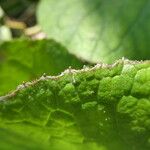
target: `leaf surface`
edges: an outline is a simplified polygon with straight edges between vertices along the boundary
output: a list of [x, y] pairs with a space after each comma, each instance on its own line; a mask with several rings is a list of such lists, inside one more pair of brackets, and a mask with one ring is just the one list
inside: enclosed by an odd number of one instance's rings
[[18, 85], [24, 81], [28, 81], [36, 78], [40, 76], [44, 73], [52, 75], [55, 75], [62, 71], [70, 66], [72, 66], [76, 68], [79, 68], [83, 66], [84, 62], [80, 60], [74, 56], [68, 53], [68, 51], [62, 46], [56, 42], [52, 40], [31, 41], [27, 40], [13, 40], [15, 41], [8, 42], [4, 42], [4, 43], [0, 45], [0, 95], [1, 95], [13, 89]]
[[145, 59], [150, 59], [150, 41], [149, 43], [150, 35], [150, 0], [137, 0], [136, 2], [133, 0], [91, 0], [62, 0], [64, 1], [56, 0], [42, 0], [39, 5], [39, 8], [37, 14], [39, 23], [50, 38], [53, 38], [65, 45], [71, 52], [93, 62], [100, 62], [100, 61], [109, 63], [121, 58], [122, 57], [126, 57], [130, 59], [142, 60]]
[[[149, 150], [150, 146], [150, 61], [140, 62], [132, 62], [127, 60], [123, 61], [121, 60], [112, 65], [99, 64], [92, 68], [86, 68], [79, 70], [68, 69], [59, 76], [50, 76], [42, 77], [35, 81], [20, 85], [20, 88], [6, 96], [0, 97], [0, 137], [3, 132], [4, 137], [0, 141], [0, 143], [4, 143], [0, 145], [1, 150], [5, 144], [5, 140], [14, 139], [14, 144], [12, 141], [7, 143], [7, 146], [11, 145], [11, 149], [16, 149], [16, 142], [21, 142], [23, 149], [26, 145], [26, 140], [28, 140], [32, 143], [29, 148], [40, 145], [38, 149], [45, 149], [58, 150], [63, 149], [68, 150], [73, 149], [86, 150], [84, 149], [99, 150]], [[22, 143], [22, 139], [26, 139], [24, 143]]]

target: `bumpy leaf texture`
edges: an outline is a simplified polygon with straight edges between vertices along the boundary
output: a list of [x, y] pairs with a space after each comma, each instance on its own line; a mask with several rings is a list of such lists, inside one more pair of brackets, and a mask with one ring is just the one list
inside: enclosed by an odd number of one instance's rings
[[52, 40], [33, 41], [25, 40], [14, 40], [16, 41], [7, 42], [3, 43], [0, 47], [0, 95], [1, 95], [15, 88], [16, 86], [24, 81], [28, 81], [36, 78], [40, 76], [44, 73], [51, 75], [55, 75], [61, 72], [70, 66], [72, 66], [78, 69], [82, 67], [84, 63], [73, 55], [69, 54], [67, 50], [62, 46], [56, 42]]
[[49, 37], [53, 38], [65, 45], [71, 52], [80, 56], [90, 61], [95, 62], [103, 61], [104, 62], [111, 62], [124, 56], [131, 59], [141, 60], [146, 59], [150, 59], [150, 41], [149, 43], [150, 35], [150, 0], [131, 0], [68, 0], [42, 0], [39, 5], [38, 13], [37, 11], [38, 20], [40, 24]]
[[112, 65], [99, 64], [92, 68], [86, 68], [79, 70], [68, 69], [59, 76], [49, 76], [43, 77], [31, 83], [30, 82], [19, 86], [16, 91], [0, 98], [0, 149], [32, 149], [71, 150], [77, 150], [75, 149], [84, 150], [88, 149], [93, 150], [150, 150], [150, 61], [140, 62], [123, 61], [121, 60]]

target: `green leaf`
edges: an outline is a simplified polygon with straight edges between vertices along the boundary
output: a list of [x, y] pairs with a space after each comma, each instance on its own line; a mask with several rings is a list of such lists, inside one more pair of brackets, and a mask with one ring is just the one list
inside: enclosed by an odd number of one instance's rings
[[64, 1], [56, 0], [42, 0], [39, 5], [37, 14], [39, 23], [50, 38], [53, 38], [65, 45], [71, 52], [80, 56], [90, 61], [95, 62], [111, 62], [122, 57], [126, 57], [130, 59], [142, 60], [145, 59], [150, 59], [150, 41], [149, 43], [150, 35], [150, 0], [137, 0], [135, 3], [135, 0], [115, 0], [117, 1], [111, 0], [62, 0]]
[[83, 66], [83, 62], [67, 52], [67, 50], [59, 44], [52, 40], [33, 41], [25, 40], [14, 40], [16, 41], [7, 42], [3, 43], [0, 47], [0, 95], [1, 95], [15, 88], [16, 86], [24, 81], [28, 81], [36, 78], [40, 76], [44, 73], [50, 74], [51, 75], [55, 75], [62, 71], [70, 66], [72, 66], [76, 68], [81, 68], [79, 67]]
[[[150, 150], [150, 61], [140, 62], [132, 62], [127, 60], [123, 61], [121, 60], [112, 65], [99, 64], [92, 68], [85, 68], [81, 70], [77, 70], [69, 69], [58, 76], [49, 76], [43, 77], [31, 83], [30, 82], [22, 85], [15, 91], [6, 96], [0, 97], [0, 139], [0, 149], [6, 146], [10, 149], [16, 149], [16, 143], [20, 143], [22, 149], [27, 146], [28, 142], [32, 143], [29, 148], [33, 149], [40, 144], [39, 148], [45, 149], [58, 150], [63, 149], [67, 150], [74, 149], [83, 150], [87, 149], [94, 150]], [[11, 140], [14, 139], [14, 142], [6, 142]]]
[[26, 149], [31, 150], [36, 149], [41, 150], [44, 148], [39, 144], [35, 142], [28, 138], [26, 138], [23, 136], [22, 136], [11, 130], [3, 128], [0, 127], [0, 148], [4, 150], [28, 150]]

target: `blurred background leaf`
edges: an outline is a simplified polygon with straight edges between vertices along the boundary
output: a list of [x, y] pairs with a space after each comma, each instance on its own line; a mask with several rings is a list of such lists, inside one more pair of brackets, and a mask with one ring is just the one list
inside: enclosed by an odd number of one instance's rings
[[53, 38], [65, 45], [71, 52], [93, 62], [97, 62], [102, 61], [107, 62], [111, 62], [124, 56], [130, 59], [135, 59], [139, 60], [144, 59], [150, 59], [150, 41], [149, 43], [150, 35], [150, 0], [121, 0], [123, 1], [117, 0], [62, 0], [64, 1], [56, 0], [41, 0], [39, 6], [37, 14], [39, 23], [48, 35], [48, 37]]
[[68, 53], [68, 52], [64, 47], [52, 40], [31, 41], [27, 40], [14, 40], [16, 41], [7, 42], [3, 43], [0, 47], [0, 95], [1, 95], [15, 88], [16, 88], [16, 86], [24, 81], [27, 81], [32, 80], [42, 75], [45, 73], [49, 75], [56, 75], [60, 73], [70, 66], [77, 69], [82, 67], [84, 63], [84, 62], [78, 59], [74, 56]]

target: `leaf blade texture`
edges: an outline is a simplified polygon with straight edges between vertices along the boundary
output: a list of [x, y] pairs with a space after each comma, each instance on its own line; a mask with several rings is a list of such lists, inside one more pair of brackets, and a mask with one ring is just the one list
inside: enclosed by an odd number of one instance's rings
[[108, 0], [110, 1], [102, 0], [66, 0], [62, 1], [56, 0], [42, 0], [39, 5], [37, 13], [39, 24], [43, 27], [44, 31], [48, 34], [48, 37], [53, 38], [60, 42], [67, 47], [70, 52], [80, 56], [89, 61], [96, 62], [100, 62], [100, 61], [109, 63], [114, 61], [123, 57], [134, 60], [139, 60], [150, 59], [149, 47], [150, 47], [149, 41], [150, 35], [150, 23], [149, 19], [150, 15], [149, 9], [150, 9], [150, 0], [139, 0], [135, 2], [134, 0], [126, 1], [127, 0], [120, 1]]
[[[33, 141], [32, 147], [40, 144], [43, 150], [51, 148], [52, 150], [67, 149], [79, 149], [83, 150], [87, 149], [98, 150], [135, 150], [133, 149], [142, 150], [148, 150], [150, 147], [149, 139], [150, 140], [150, 95], [150, 61], [140, 62], [136, 62], [125, 60], [121, 60], [112, 65], [99, 64], [92, 68], [84, 68], [80, 70], [67, 69], [65, 72], [58, 76], [51, 76], [43, 77], [31, 83], [27, 83], [12, 93], [3, 97], [0, 97], [0, 123], [1, 121], [0, 132], [5, 132], [4, 137], [8, 133], [10, 138], [13, 136], [12, 132], [21, 137], [32, 142]], [[15, 150], [15, 145], [11, 145]], [[2, 137], [2, 142], [4, 141]]]

